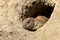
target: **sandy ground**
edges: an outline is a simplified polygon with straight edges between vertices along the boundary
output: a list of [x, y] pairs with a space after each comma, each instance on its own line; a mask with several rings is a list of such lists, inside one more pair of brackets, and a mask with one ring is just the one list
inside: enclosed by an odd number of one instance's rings
[[[24, 9], [25, 5], [28, 5], [28, 7], [32, 5], [30, 4], [35, 1], [39, 2], [38, 1], [40, 0], [0, 0], [0, 40], [60, 40], [60, 0], [47, 0], [47, 2], [53, 4], [54, 1], [55, 5], [55, 6], [50, 18], [46, 24], [37, 30], [33, 32], [34, 31], [29, 31], [23, 28], [23, 24], [21, 20], [22, 20], [21, 16], [22, 14], [22, 10], [25, 11], [23, 10], [27, 11]], [[23, 13], [25, 13], [24, 11]], [[49, 5], [50, 5], [50, 4], [49, 3]], [[53, 6], [53, 5], [52, 4], [52, 6]], [[24, 16], [23, 15], [23, 17], [24, 17]]]

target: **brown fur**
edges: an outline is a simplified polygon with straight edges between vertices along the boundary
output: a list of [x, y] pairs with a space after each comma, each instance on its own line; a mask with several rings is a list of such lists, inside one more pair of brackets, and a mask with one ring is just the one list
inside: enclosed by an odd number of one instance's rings
[[33, 17], [26, 18], [23, 22], [24, 26], [23, 24], [23, 28], [31, 30], [36, 30], [44, 25], [48, 20], [48, 18], [44, 16], [38, 16], [35, 18], [31, 18]]

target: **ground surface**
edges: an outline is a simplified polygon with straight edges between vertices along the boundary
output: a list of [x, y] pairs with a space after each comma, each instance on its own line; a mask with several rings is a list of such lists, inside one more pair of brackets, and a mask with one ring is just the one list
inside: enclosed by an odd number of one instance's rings
[[[48, 3], [53, 3], [54, 2], [55, 3], [54, 11], [52, 12], [50, 19], [48, 21], [44, 26], [40, 28], [36, 31], [33, 32], [32, 31], [29, 31], [23, 28], [23, 24], [22, 21], [21, 22], [22, 18], [21, 18], [22, 16], [21, 15], [22, 15], [22, 13], [25, 13], [25, 12], [22, 12], [22, 9], [24, 11], [24, 10], [27, 11], [27, 10], [24, 9], [25, 5], [28, 5], [28, 7], [31, 6], [31, 4], [33, 1], [36, 1], [36, 0], [0, 0], [0, 40], [60, 40], [60, 0], [47, 0]], [[38, 2], [39, 0], [37, 2]], [[53, 5], [52, 5], [53, 6]], [[23, 15], [24, 16], [24, 15]], [[24, 17], [23, 17], [24, 18]]]

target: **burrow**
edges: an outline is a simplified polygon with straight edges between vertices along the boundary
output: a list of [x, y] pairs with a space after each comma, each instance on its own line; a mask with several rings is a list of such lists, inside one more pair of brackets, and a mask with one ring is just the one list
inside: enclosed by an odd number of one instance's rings
[[[23, 10], [22, 12], [24, 13], [21, 13], [25, 16], [22, 17], [23, 20], [29, 17], [36, 18], [38, 16], [44, 16], [48, 18], [50, 18], [53, 11], [54, 11], [55, 3], [50, 3], [43, 1], [38, 1], [40, 2], [33, 1], [35, 2], [32, 2], [31, 6], [26, 5], [25, 7], [25, 11]], [[27, 10], [27, 11], [26, 12], [26, 10]]]

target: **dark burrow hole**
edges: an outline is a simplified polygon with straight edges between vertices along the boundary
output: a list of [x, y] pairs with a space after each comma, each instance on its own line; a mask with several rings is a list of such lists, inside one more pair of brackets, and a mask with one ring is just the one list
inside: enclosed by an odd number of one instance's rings
[[46, 17], [50, 18], [51, 15], [54, 9], [54, 6], [46, 5], [43, 3], [37, 3], [37, 5], [34, 1], [32, 4], [32, 6], [28, 7], [28, 13], [27, 11], [26, 17], [33, 17], [34, 18], [41, 15], [43, 16], [47, 16]]
[[[54, 6], [48, 5], [44, 5], [46, 4], [42, 2], [43, 3], [37, 2], [39, 3], [34, 2], [33, 1], [32, 6], [28, 7], [27, 5], [26, 8], [28, 11], [26, 13], [26, 18], [30, 17], [35, 18], [38, 16], [44, 16], [48, 18], [50, 18], [51, 15], [54, 9], [54, 7], [56, 5], [53, 4]], [[37, 31], [35, 30], [28, 29], [26, 30], [33, 31]]]
[[[38, 9], [36, 12], [32, 13], [32, 15], [30, 17], [33, 17], [34, 18], [38, 16], [42, 15], [42, 16], [46, 16], [47, 17], [50, 18], [51, 15], [53, 11], [53, 7], [46, 5], [42, 7], [42, 9]], [[29, 17], [29, 16], [28, 17]]]

